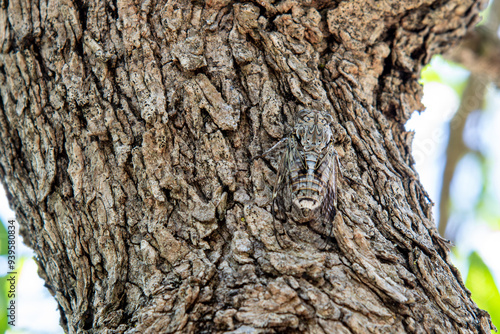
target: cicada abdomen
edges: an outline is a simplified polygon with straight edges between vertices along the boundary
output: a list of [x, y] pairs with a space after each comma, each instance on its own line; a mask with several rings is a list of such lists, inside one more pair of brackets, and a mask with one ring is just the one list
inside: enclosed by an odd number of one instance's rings
[[308, 223], [317, 232], [328, 235], [332, 232], [331, 225], [336, 214], [336, 178], [338, 165], [338, 160], [333, 141], [333, 133], [331, 127], [332, 119], [330, 115], [321, 111], [304, 109], [300, 111], [293, 132], [288, 139], [286, 150], [282, 158], [281, 163], [273, 193], [273, 211], [277, 218], [282, 219], [288, 217], [299, 223]]

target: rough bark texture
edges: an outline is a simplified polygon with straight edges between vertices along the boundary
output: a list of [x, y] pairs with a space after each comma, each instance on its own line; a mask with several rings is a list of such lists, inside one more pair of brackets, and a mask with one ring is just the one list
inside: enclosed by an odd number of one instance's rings
[[[284, 332], [333, 333], [489, 333], [489, 315], [477, 308], [450, 260], [447, 242], [438, 236], [431, 214], [431, 204], [412, 166], [410, 151], [412, 136], [403, 126], [414, 110], [420, 109], [421, 89], [417, 81], [421, 67], [435, 53], [442, 52], [477, 22], [477, 14], [484, 1], [286, 1], [275, 3], [264, 0], [237, 4], [228, 0], [186, 1], [48, 1], [11, 0], [0, 8], [0, 166], [0, 172], [22, 228], [25, 242], [36, 250], [41, 275], [60, 305], [62, 326], [68, 333], [201, 333], [205, 332], [260, 333]], [[338, 208], [331, 239], [325, 239], [305, 225], [274, 221], [270, 212], [270, 198], [281, 151], [265, 159], [252, 159], [288, 134], [299, 107], [328, 110], [335, 120], [335, 136], [344, 176], [338, 184]], [[287, 248], [282, 248], [275, 238], [275, 227], [287, 229]]]

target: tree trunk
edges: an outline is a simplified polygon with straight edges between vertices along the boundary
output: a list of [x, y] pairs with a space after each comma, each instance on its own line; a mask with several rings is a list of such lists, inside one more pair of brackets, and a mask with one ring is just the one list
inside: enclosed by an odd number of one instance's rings
[[[26, 243], [35, 250], [40, 274], [60, 306], [62, 327], [69, 333], [406, 333], [490, 333], [490, 317], [473, 303], [456, 268], [451, 264], [447, 242], [438, 235], [431, 213], [431, 202], [420, 184], [411, 156], [412, 133], [403, 128], [413, 110], [422, 110], [419, 71], [433, 54], [444, 51], [478, 22], [478, 12], [486, 1], [284, 1], [276, 4], [266, 0], [238, 3], [225, 0], [192, 1], [182, 0], [131, 2], [10, 0], [0, 7], [0, 137], [0, 171]], [[279, 220], [271, 214], [273, 188], [283, 149], [276, 149], [263, 158], [258, 156], [292, 131], [299, 110], [305, 108], [330, 113], [342, 176], [337, 183], [337, 213], [328, 236], [315, 231], [310, 224]]]

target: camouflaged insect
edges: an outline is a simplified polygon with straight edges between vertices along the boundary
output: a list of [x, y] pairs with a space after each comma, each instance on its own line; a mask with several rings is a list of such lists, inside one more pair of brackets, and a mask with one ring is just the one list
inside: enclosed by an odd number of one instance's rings
[[293, 132], [286, 140], [287, 147], [281, 161], [273, 194], [273, 215], [279, 219], [291, 218], [298, 223], [309, 223], [312, 229], [321, 234], [329, 236], [332, 230], [332, 223], [336, 213], [337, 190], [336, 183], [340, 164], [334, 147], [333, 134], [331, 127], [333, 120], [331, 116], [323, 111], [303, 109], [299, 113]]

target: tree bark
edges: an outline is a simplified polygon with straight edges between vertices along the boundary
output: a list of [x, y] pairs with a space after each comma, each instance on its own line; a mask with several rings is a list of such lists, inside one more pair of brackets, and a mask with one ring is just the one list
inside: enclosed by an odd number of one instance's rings
[[[61, 0], [42, 2], [12, 0], [0, 7], [0, 139], [0, 172], [20, 224], [24, 241], [35, 250], [40, 274], [60, 306], [62, 328], [70, 333], [490, 333], [489, 315], [476, 307], [449, 257], [448, 243], [438, 235], [431, 213], [431, 202], [420, 184], [411, 156], [412, 134], [403, 128], [413, 110], [422, 110], [419, 71], [432, 55], [444, 51], [478, 22], [478, 13], [486, 1], [286, 1], [275, 3], [265, 0], [241, 3], [224, 0], [193, 1], [181, 0], [136, 2], [124, 0], [114, 2]], [[338, 204], [330, 238], [318, 234], [307, 224], [272, 219], [271, 197], [282, 149], [260, 159], [259, 155], [291, 132], [299, 108], [322, 110], [332, 114], [335, 140], [343, 175], [337, 184]], [[283, 247], [276, 238], [276, 230], [285, 230]]]

